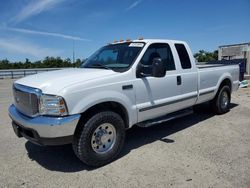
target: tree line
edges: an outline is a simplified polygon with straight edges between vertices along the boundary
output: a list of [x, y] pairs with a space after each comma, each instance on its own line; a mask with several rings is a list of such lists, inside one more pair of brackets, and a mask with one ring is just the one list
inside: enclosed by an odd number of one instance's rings
[[200, 50], [199, 52], [194, 54], [195, 59], [199, 62], [207, 62], [211, 61], [218, 60], [218, 50], [216, 50], [212, 52], [204, 51], [205, 50]]
[[19, 61], [20, 62], [10, 62], [8, 59], [0, 60], [0, 69], [23, 69], [40, 68], [49, 68], [68, 67], [78, 67], [82, 64], [84, 60], [76, 59], [76, 60], [73, 64], [69, 58], [65, 59], [63, 59], [59, 57], [47, 57], [43, 60], [41, 60], [33, 62], [26, 58], [27, 59], [23, 62]]
[[[61, 59], [60, 57], [47, 57], [43, 60], [41, 60], [33, 62], [26, 58], [25, 62], [20, 62], [22, 61], [16, 62], [10, 62], [9, 60], [5, 59], [4, 60], [0, 60], [0, 69], [20, 69], [39, 68], [49, 68], [68, 67], [79, 67], [84, 61], [85, 60], [75, 59], [77, 60], [73, 63], [69, 58], [65, 59]], [[198, 51], [200, 52], [194, 54], [195, 59], [199, 62], [206, 62], [211, 61], [218, 60], [218, 52], [217, 50], [213, 52], [209, 52], [202, 50]]]

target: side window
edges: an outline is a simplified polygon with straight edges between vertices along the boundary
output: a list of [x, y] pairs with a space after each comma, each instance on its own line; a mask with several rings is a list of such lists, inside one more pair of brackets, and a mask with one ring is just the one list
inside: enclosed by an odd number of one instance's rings
[[191, 62], [187, 51], [184, 45], [182, 44], [175, 44], [176, 49], [179, 57], [182, 68], [183, 69], [190, 69], [191, 67]]
[[[152, 65], [153, 59], [156, 58], [161, 58], [164, 64], [165, 64], [168, 71], [175, 70], [175, 65], [173, 57], [172, 52], [168, 44], [164, 43], [154, 43], [156, 44], [151, 44], [146, 51], [144, 55], [141, 60], [141, 63], [144, 65]], [[145, 72], [150, 72], [148, 71], [147, 71]], [[148, 70], [150, 70], [149, 68]]]

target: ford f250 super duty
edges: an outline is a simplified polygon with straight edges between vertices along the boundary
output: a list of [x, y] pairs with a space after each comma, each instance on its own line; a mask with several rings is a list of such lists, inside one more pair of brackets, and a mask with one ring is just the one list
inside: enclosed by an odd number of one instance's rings
[[80, 67], [48, 72], [25, 77], [14, 82], [13, 87], [14, 104], [9, 107], [9, 114], [11, 118], [14, 131], [18, 137], [24, 137], [34, 143], [42, 145], [58, 145], [71, 143], [76, 156], [85, 163], [92, 166], [102, 166], [114, 160], [121, 150], [125, 139], [125, 131], [135, 125], [146, 127], [188, 114], [189, 108], [201, 103], [209, 101], [215, 113], [222, 114], [228, 112], [232, 91], [238, 90], [239, 82], [239, 65], [196, 65], [195, 60], [188, 45], [183, 41], [151, 39], [143, 39], [141, 40], [123, 41], [109, 44], [101, 48], [86, 60]]

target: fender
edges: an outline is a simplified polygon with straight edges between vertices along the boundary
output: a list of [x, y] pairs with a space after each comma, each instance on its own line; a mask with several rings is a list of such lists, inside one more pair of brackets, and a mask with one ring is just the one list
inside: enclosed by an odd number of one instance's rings
[[225, 79], [229, 79], [231, 83], [231, 87], [232, 89], [232, 84], [233, 80], [232, 82], [232, 76], [227, 72], [225, 73], [223, 73], [221, 77], [219, 79], [217, 83], [216, 88], [214, 95], [215, 96], [218, 91], [221, 84]]
[[71, 113], [73, 114], [77, 114], [85, 112], [87, 110], [93, 106], [105, 102], [116, 102], [122, 105], [126, 110], [128, 114], [129, 121], [129, 127], [130, 127], [136, 123], [137, 123], [137, 116], [136, 105], [132, 103], [132, 102], [127, 96], [122, 93], [115, 91], [101, 91], [97, 93], [94, 93], [84, 96], [72, 109]]

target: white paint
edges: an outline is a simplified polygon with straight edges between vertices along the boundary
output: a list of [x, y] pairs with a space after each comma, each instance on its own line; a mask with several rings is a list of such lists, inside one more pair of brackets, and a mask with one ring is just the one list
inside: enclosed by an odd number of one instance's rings
[[[211, 100], [215, 95], [221, 82], [226, 78], [230, 79], [233, 83], [232, 88], [234, 90], [238, 89], [239, 67], [235, 66], [212, 67], [203, 69], [197, 69], [192, 53], [188, 45], [184, 41], [144, 39], [146, 40], [135, 40], [130, 44], [135, 45], [146, 43], [144, 47], [132, 66], [128, 71], [121, 73], [103, 69], [79, 69], [75, 68], [44, 73], [30, 76], [16, 81], [16, 83], [32, 87], [41, 89], [43, 93], [57, 95], [64, 97], [68, 108], [69, 114], [78, 114], [83, 112], [94, 105], [103, 102], [113, 101], [119, 103], [124, 106], [128, 113], [130, 127], [139, 122], [153, 118], [203, 102]], [[151, 43], [168, 43], [172, 51], [176, 66], [176, 70], [167, 72], [165, 78], [155, 78], [151, 77], [141, 78], [136, 78], [136, 68], [147, 48]], [[174, 45], [176, 43], [180, 43], [185, 45], [190, 56], [192, 68], [184, 70], [181, 67], [179, 57]], [[139, 109], [186, 98], [195, 95], [199, 97], [194, 98], [180, 101], [180, 102], [145, 111], [140, 112]], [[182, 85], [177, 86], [176, 78], [179, 74], [182, 78]], [[122, 89], [122, 85], [133, 85], [133, 89], [127, 90]], [[213, 90], [215, 92], [200, 96], [199, 93], [209, 91]]]

